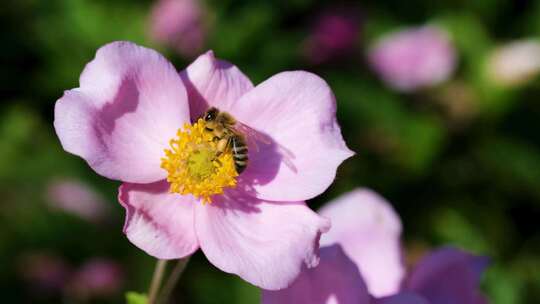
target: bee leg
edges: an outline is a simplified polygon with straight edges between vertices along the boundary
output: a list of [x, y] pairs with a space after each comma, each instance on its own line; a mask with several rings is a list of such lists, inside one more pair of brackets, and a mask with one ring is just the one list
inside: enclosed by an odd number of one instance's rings
[[218, 156], [225, 152], [228, 146], [229, 148], [230, 144], [230, 137], [228, 138], [224, 138], [220, 139], [217, 143], [217, 156]]

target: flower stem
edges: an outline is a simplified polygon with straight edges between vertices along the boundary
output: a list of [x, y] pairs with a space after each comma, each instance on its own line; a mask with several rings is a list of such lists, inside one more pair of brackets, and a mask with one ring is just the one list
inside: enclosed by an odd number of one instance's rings
[[148, 292], [148, 304], [157, 304], [156, 300], [161, 283], [162, 280], [165, 272], [167, 261], [165, 260], [161, 260], [161, 259], [157, 261], [154, 271], [149, 291]]
[[189, 262], [190, 256], [186, 256], [185, 258], [179, 259], [175, 267], [172, 271], [167, 280], [158, 298], [159, 299], [158, 303], [166, 303], [176, 284], [183, 273], [186, 267], [188, 262]]

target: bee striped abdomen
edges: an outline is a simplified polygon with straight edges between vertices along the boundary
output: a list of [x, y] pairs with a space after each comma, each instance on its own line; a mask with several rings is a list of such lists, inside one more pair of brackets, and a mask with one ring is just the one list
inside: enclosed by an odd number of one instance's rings
[[238, 135], [236, 135], [231, 138], [231, 148], [236, 170], [238, 174], [243, 172], [247, 166], [248, 162], [248, 150], [247, 146], [243, 137]]

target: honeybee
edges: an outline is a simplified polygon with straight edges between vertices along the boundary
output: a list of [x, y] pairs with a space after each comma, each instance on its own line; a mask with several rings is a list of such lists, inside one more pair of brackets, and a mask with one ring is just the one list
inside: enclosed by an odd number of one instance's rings
[[242, 173], [246, 169], [248, 162], [248, 149], [245, 137], [237, 128], [241, 125], [229, 113], [221, 111], [214, 107], [210, 107], [202, 116], [206, 123], [206, 130], [212, 133], [217, 144], [218, 151], [216, 157], [228, 151], [231, 151], [235, 165], [235, 169], [238, 174]]

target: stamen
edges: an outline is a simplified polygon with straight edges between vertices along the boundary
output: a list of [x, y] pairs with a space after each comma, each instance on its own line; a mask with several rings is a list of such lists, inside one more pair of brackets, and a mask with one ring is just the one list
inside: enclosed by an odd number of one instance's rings
[[206, 130], [205, 121], [200, 119], [192, 125], [186, 124], [177, 133], [177, 137], [170, 141], [170, 149], [165, 149], [165, 153], [166, 157], [162, 158], [161, 167], [168, 172], [167, 180], [170, 184], [170, 191], [184, 195], [190, 194], [198, 198], [202, 199], [203, 203], [211, 202], [211, 196], [217, 194], [222, 194], [224, 189], [230, 187], [235, 187], [237, 183], [236, 178], [238, 175], [235, 169], [234, 162], [232, 155], [228, 150], [223, 153], [218, 153], [217, 144], [213, 139], [212, 133]]

